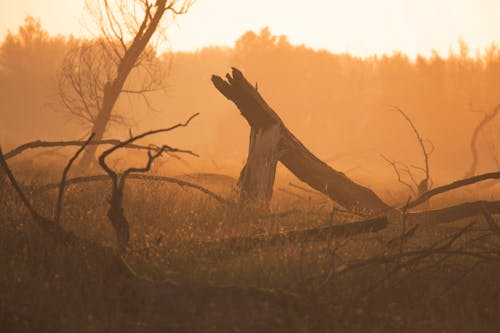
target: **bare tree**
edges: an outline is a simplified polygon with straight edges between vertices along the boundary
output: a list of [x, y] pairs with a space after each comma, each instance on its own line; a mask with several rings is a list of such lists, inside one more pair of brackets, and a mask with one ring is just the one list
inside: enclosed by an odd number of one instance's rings
[[[151, 45], [153, 38], [160, 36], [163, 30], [162, 21], [186, 13], [194, 0], [144, 0], [136, 1], [112, 0], [87, 0], [87, 10], [95, 20], [101, 36], [94, 40], [81, 42], [79, 46], [68, 54], [60, 72], [58, 93], [61, 105], [72, 114], [91, 125], [95, 141], [101, 140], [111, 121], [124, 123], [125, 118], [114, 112], [117, 101], [122, 93], [141, 95], [148, 102], [146, 94], [161, 88], [162, 76], [155, 50]], [[83, 158], [80, 163], [80, 167], [85, 168], [93, 161], [97, 146], [89, 145]], [[132, 73], [136, 73], [140, 79], [133, 83], [129, 78]]]
[[[165, 145], [159, 148], [148, 150], [148, 161], [144, 167], [132, 167], [125, 170], [120, 174], [110, 168], [106, 161], [107, 157], [117, 150], [142, 138], [151, 135], [164, 132], [168, 132], [180, 127], [185, 127], [199, 114], [194, 114], [184, 123], [180, 123], [171, 127], [147, 132], [133, 137], [123, 142], [104, 151], [99, 157], [99, 163], [103, 170], [108, 174], [112, 181], [112, 190], [111, 197], [109, 201], [110, 207], [108, 210], [108, 216], [115, 231], [118, 242], [118, 248], [120, 252], [125, 251], [129, 240], [129, 224], [123, 212], [123, 200], [126, 177], [132, 173], [143, 173], [149, 171], [153, 162], [165, 152], [170, 151], [175, 152], [188, 153], [195, 156], [198, 156], [190, 151], [175, 148]], [[62, 184], [65, 180], [63, 178]]]

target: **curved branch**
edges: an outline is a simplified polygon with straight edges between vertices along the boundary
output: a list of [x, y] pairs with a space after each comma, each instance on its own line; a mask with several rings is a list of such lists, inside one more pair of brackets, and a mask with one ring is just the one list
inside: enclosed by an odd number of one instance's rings
[[[102, 153], [99, 158], [101, 162], [101, 158], [105, 164], [105, 158], [115, 151], [123, 147], [125, 147], [142, 138], [155, 134], [168, 132], [180, 127], [184, 127], [188, 126], [193, 119], [199, 115], [199, 113], [196, 113], [189, 117], [187, 121], [183, 123], [179, 123], [168, 128], [161, 129], [149, 131], [132, 137], [129, 139], [119, 143], [118, 144]], [[171, 152], [181, 152], [190, 154], [194, 156], [199, 156], [194, 153], [190, 151], [171, 148]]]
[[[476, 171], [478, 160], [477, 142], [480, 132], [488, 123], [494, 119], [500, 110], [500, 104], [498, 104], [491, 113], [485, 113], [483, 118], [476, 127], [473, 132], [470, 143], [470, 148], [472, 156], [472, 160], [471, 165], [465, 175], [469, 177], [474, 175]], [[476, 111], [470, 110], [474, 113]]]
[[468, 178], [459, 180], [446, 185], [441, 186], [429, 191], [424, 193], [420, 196], [408, 204], [408, 208], [413, 208], [420, 204], [425, 202], [429, 199], [434, 196], [448, 191], [479, 182], [486, 180], [493, 179], [500, 179], [500, 172], [492, 172]]
[[[21, 145], [4, 154], [4, 158], [7, 160], [16, 156], [29, 149], [59, 147], [78, 146], [82, 146], [87, 142], [78, 140], [62, 141], [45, 141], [37, 140], [35, 141], [29, 142]], [[92, 141], [87, 145], [113, 145], [115, 146], [123, 143], [122, 141], [115, 139], [104, 139], [106, 140]], [[129, 143], [122, 146], [123, 147], [131, 149], [144, 150], [157, 150], [160, 148], [155, 148], [150, 146], [134, 144]]]
[[68, 173], [73, 163], [83, 151], [94, 137], [95, 133], [92, 133], [82, 146], [78, 149], [74, 156], [70, 159], [65, 168], [63, 172], [62, 178], [59, 187], [57, 204], [56, 205], [55, 223], [60, 223], [60, 219], [64, 194], [65, 181]]
[[[149, 175], [131, 174], [126, 178], [136, 180], [155, 181], [166, 182], [176, 184], [182, 187], [192, 188], [205, 194], [209, 196], [217, 201], [222, 204], [227, 205], [232, 205], [232, 202], [215, 193], [211, 191], [206, 188], [196, 184], [171, 177], [163, 176]], [[65, 186], [82, 183], [96, 182], [103, 181], [108, 181], [109, 177], [106, 175], [95, 175], [93, 176], [85, 176], [72, 178], [65, 181]], [[57, 188], [59, 184], [55, 183], [50, 183], [52, 184], [47, 184], [32, 190], [33, 193], [40, 193], [49, 190]]]

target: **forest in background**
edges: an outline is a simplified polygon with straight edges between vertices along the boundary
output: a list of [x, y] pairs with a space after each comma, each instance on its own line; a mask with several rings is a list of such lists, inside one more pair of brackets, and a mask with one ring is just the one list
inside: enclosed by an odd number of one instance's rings
[[[108, 137], [123, 138], [129, 136], [129, 129], [138, 132], [180, 121], [196, 111], [201, 113], [200, 119], [188, 128], [170, 135], [169, 139], [193, 150], [202, 156], [187, 167], [193, 172], [201, 167], [205, 170], [236, 175], [245, 159], [248, 139], [248, 128], [238, 111], [219, 94], [210, 83], [211, 74], [225, 72], [232, 66], [240, 68], [251, 81], [255, 82], [260, 92], [302, 142], [322, 159], [357, 179], [375, 178], [396, 181], [391, 168], [379, 154], [413, 165], [423, 164], [418, 144], [405, 120], [398, 113], [389, 111], [389, 105], [398, 106], [410, 116], [431, 149], [431, 170], [434, 181], [443, 182], [462, 177], [468, 168], [471, 158], [469, 145], [472, 132], [484, 116], [479, 112], [491, 112], [500, 101], [497, 90], [500, 85], [500, 51], [495, 45], [473, 55], [464, 42], [459, 42], [457, 50], [445, 57], [435, 53], [429, 59], [422, 56], [412, 59], [400, 53], [362, 58], [292, 45], [285, 36], [275, 36], [266, 28], [257, 33], [250, 31], [241, 36], [232, 48], [209, 47], [193, 52], [164, 53], [157, 56], [165, 70], [164, 89], [150, 94], [149, 105], [140, 97], [121, 96], [116, 111], [127, 118], [127, 123], [114, 125], [107, 133]], [[9, 32], [0, 47], [0, 122], [2, 126], [0, 143], [6, 150], [27, 141], [80, 139], [88, 134], [91, 126], [57, 106], [57, 76], [66, 53], [82, 41], [72, 37], [48, 35], [38, 20], [29, 17], [17, 32]], [[495, 143], [499, 137], [499, 120], [494, 120], [482, 131], [479, 140], [479, 173], [498, 169]]]
[[[0, 267], [0, 331], [25, 332], [312, 332], [494, 332], [500, 325], [500, 250], [498, 183], [500, 175], [497, 152], [499, 103], [494, 96], [500, 52], [494, 47], [473, 56], [464, 42], [450, 55], [411, 59], [401, 54], [361, 58], [291, 45], [284, 36], [274, 36], [268, 29], [243, 34], [232, 48], [209, 47], [195, 52], [157, 54], [149, 42], [155, 23], [169, 7], [166, 1], [145, 2], [143, 18], [141, 32], [127, 45], [119, 25], [104, 31], [100, 39], [87, 41], [65, 36], [49, 36], [37, 20], [29, 17], [17, 33], [9, 33], [0, 47], [0, 252], [5, 259]], [[104, 136], [118, 140], [104, 142], [93, 125], [103, 109], [114, 122]], [[472, 168], [469, 143], [479, 127], [479, 168]], [[98, 140], [97, 163], [71, 166], [83, 153], [80, 163]], [[66, 88], [83, 98], [72, 104], [57, 94]], [[86, 77], [90, 94], [82, 93], [81, 75], [87, 65], [93, 73]], [[410, 171], [415, 175], [406, 186], [395, 177]], [[57, 140], [40, 149], [46, 141], [14, 147], [31, 140]], [[157, 82], [158, 77], [164, 88], [150, 93]], [[104, 11], [113, 17], [114, 13], [104, 0]], [[85, 103], [94, 103], [93, 114]], [[65, 69], [71, 74], [60, 81]], [[129, 13], [120, 6], [117, 13]]]

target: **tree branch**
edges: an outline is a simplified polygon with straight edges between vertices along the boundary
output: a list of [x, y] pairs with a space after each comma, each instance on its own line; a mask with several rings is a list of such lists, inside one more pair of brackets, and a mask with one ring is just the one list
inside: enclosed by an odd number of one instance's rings
[[60, 223], [60, 219], [61, 213], [64, 194], [65, 180], [66, 182], [67, 175], [73, 163], [83, 151], [93, 138], [96, 133], [92, 133], [82, 146], [78, 149], [74, 156], [70, 159], [65, 168], [63, 173], [59, 187], [57, 204], [56, 205], [56, 211], [54, 219], [55, 223]]
[[464, 179], [458, 180], [449, 184], [438, 187], [424, 193], [420, 196], [408, 204], [408, 208], [412, 208], [426, 201], [432, 197], [439, 194], [455, 189], [472, 184], [486, 180], [493, 179], [500, 179], [500, 172], [492, 172]]
[[[480, 131], [490, 122], [494, 119], [500, 110], [500, 104], [495, 107], [491, 113], [485, 113], [484, 111], [484, 116], [482, 120], [478, 124], [475, 128], [472, 135], [470, 143], [470, 148], [472, 156], [472, 161], [468, 171], [466, 172], [466, 176], [469, 177], [474, 175], [476, 171], [477, 167], [478, 160], [477, 143]], [[473, 110], [471, 105], [471, 112], [478, 112]]]
[[[45, 141], [37, 140], [35, 141], [29, 142], [21, 145], [13, 149], [5, 154], [4, 157], [7, 160], [16, 156], [29, 149], [44, 148], [56, 147], [79, 146], [86, 144], [86, 142], [78, 140], [62, 141]], [[105, 140], [93, 141], [90, 142], [86, 145], [112, 145], [116, 146], [124, 142], [116, 139], [103, 139]], [[123, 147], [131, 149], [144, 150], [148, 151], [152, 149], [155, 150], [160, 149], [145, 145], [139, 145], [130, 143], [123, 146]], [[177, 152], [185, 152], [180, 150]], [[186, 153], [190, 153], [187, 150]]]
[[[199, 191], [209, 196], [217, 201], [222, 204], [228, 205], [232, 205], [232, 202], [215, 193], [211, 191], [206, 188], [196, 184], [171, 177], [164, 176], [150, 175], [131, 174], [126, 178], [131, 179], [149, 181], [155, 181], [172, 183], [183, 187], [191, 188], [195, 190]], [[65, 181], [65, 185], [67, 186], [75, 184], [104, 181], [108, 181], [109, 179], [108, 175], [96, 175], [92, 176], [85, 176], [72, 178]], [[49, 190], [57, 188], [58, 183], [50, 183], [37, 188], [32, 188], [32, 193], [40, 193]]]

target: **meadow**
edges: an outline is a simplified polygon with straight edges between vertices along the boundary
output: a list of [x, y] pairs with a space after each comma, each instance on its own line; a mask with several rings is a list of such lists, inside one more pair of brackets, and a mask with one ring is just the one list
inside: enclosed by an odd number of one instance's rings
[[[341, 332], [495, 332], [500, 324], [500, 235], [486, 215], [445, 224], [415, 226], [405, 222], [404, 214], [391, 217], [389, 227], [377, 232], [339, 237], [324, 235], [318, 238], [282, 237], [272, 242], [266, 241], [277, 235], [286, 235], [293, 231], [318, 228], [361, 219], [335, 206], [321, 195], [295, 186], [286, 186], [289, 180], [278, 180], [270, 212], [264, 214], [245, 207], [219, 202], [199, 191], [159, 181], [129, 180], [125, 190], [125, 213], [130, 224], [130, 243], [126, 254], [117, 256], [115, 235], [106, 215], [111, 184], [106, 180], [67, 186], [61, 221], [62, 228], [74, 236], [71, 241], [60, 242], [37, 226], [4, 175], [1, 182], [0, 231], [2, 261], [0, 277], [0, 326], [12, 332], [216, 332], [294, 331]], [[21, 163], [12, 163], [12, 169], [37, 211], [44, 216], [53, 216], [57, 191], [41, 185], [58, 182], [58, 168], [30, 170]], [[232, 177], [213, 174], [190, 174], [176, 177], [211, 190], [236, 203], [236, 182]], [[482, 190], [477, 184], [473, 187], [464, 198]], [[461, 198], [459, 193], [453, 196], [454, 203]]]

